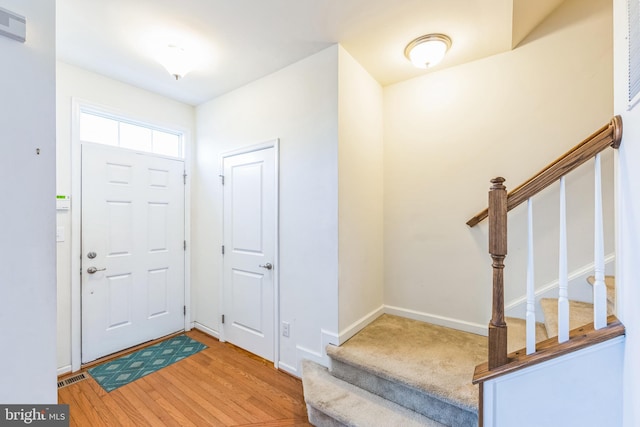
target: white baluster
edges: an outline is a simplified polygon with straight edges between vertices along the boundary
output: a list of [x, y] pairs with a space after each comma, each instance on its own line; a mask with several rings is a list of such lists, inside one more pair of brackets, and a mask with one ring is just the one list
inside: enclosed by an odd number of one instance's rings
[[534, 265], [533, 223], [533, 201], [530, 197], [527, 202], [528, 210], [528, 251], [527, 274], [527, 294], [526, 317], [526, 355], [535, 353], [536, 349], [536, 330], [535, 307]]
[[569, 337], [569, 313], [568, 290], [567, 244], [566, 213], [566, 190], [565, 177], [560, 177], [560, 228], [559, 251], [559, 287], [558, 310], [558, 342], [561, 343], [568, 341]]
[[595, 197], [594, 228], [594, 246], [595, 282], [593, 286], [594, 314], [594, 325], [595, 329], [601, 329], [607, 325], [607, 309], [606, 288], [604, 280], [604, 267], [604, 246], [603, 215], [602, 200], [601, 177], [601, 163], [600, 154], [595, 155]]

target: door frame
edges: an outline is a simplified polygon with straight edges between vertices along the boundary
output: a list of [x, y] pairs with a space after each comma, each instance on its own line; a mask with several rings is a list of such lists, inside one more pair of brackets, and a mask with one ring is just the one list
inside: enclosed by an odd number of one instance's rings
[[[224, 162], [226, 158], [235, 156], [273, 148], [274, 162], [274, 211], [274, 216], [275, 220], [274, 229], [274, 262], [273, 286], [274, 340], [273, 344], [274, 348], [274, 368], [278, 368], [280, 356], [280, 330], [279, 326], [280, 322], [280, 288], [279, 284], [280, 270], [280, 250], [279, 207], [280, 145], [280, 140], [277, 138], [260, 143], [243, 147], [229, 151], [226, 151], [220, 154], [219, 164], [220, 176], [224, 176]], [[220, 251], [219, 256], [221, 268], [219, 274], [220, 285], [219, 292], [219, 300], [218, 309], [220, 314], [224, 314], [224, 256]], [[221, 209], [221, 218], [219, 226], [221, 239], [221, 245], [224, 245], [224, 189], [220, 180], [221, 189], [219, 197]], [[221, 318], [219, 318], [219, 340], [224, 343], [226, 340]]]
[[82, 368], [81, 355], [81, 325], [82, 321], [81, 306], [81, 172], [82, 161], [79, 122], [81, 112], [92, 112], [117, 118], [125, 118], [131, 122], [181, 132], [183, 136], [184, 162], [185, 171], [187, 175], [184, 193], [184, 235], [187, 243], [184, 260], [184, 303], [186, 307], [186, 314], [184, 318], [184, 326], [185, 330], [193, 329], [193, 322], [191, 318], [191, 241], [190, 237], [191, 223], [191, 180], [192, 146], [190, 130], [181, 126], [164, 123], [159, 123], [119, 110], [101, 105], [80, 98], [72, 97], [71, 132], [71, 206], [70, 210], [71, 220], [71, 231], [70, 235], [71, 249], [71, 337], [71, 372], [77, 372]]

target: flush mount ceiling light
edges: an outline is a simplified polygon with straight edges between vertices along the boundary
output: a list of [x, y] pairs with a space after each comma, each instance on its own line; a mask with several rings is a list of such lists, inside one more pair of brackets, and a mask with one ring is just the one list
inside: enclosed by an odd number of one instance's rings
[[450, 38], [443, 34], [429, 34], [417, 38], [410, 42], [406, 47], [404, 52], [406, 57], [410, 60], [415, 67], [420, 68], [429, 68], [434, 66], [441, 62], [452, 43]]
[[158, 60], [173, 77], [177, 80], [183, 77], [192, 70], [194, 62], [192, 56], [184, 48], [174, 45], [169, 45], [158, 55], [160, 56]]

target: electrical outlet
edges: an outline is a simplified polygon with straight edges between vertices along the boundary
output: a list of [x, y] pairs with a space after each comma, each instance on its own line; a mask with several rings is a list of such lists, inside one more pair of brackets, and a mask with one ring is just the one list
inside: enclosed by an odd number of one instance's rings
[[290, 324], [287, 322], [282, 321], [282, 334], [283, 336], [288, 338], [290, 335]]

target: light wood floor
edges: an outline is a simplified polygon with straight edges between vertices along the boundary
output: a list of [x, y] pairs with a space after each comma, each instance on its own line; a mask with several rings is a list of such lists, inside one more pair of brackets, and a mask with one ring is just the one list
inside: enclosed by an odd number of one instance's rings
[[87, 379], [58, 390], [59, 402], [70, 404], [70, 425], [83, 427], [112, 426], [280, 426], [309, 426], [300, 380], [274, 369], [273, 364], [195, 330], [186, 334], [192, 338], [206, 344], [208, 348], [192, 356], [108, 393], [103, 390], [89, 375]]

